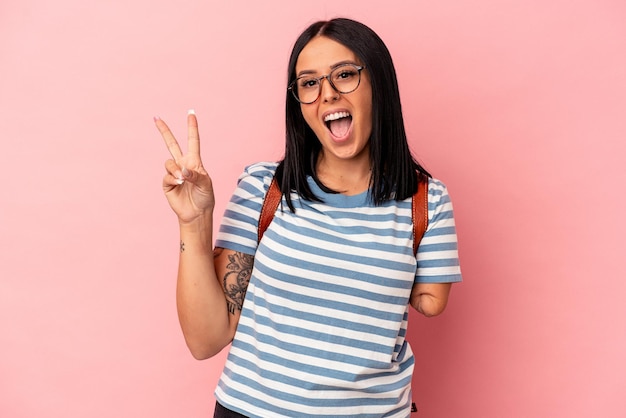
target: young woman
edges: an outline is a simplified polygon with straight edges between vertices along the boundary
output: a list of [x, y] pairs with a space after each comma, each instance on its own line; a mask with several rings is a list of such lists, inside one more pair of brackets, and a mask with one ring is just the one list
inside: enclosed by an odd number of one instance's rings
[[[188, 153], [184, 156], [165, 122], [155, 120], [173, 158], [167, 161], [163, 186], [167, 199], [179, 219], [181, 240], [177, 295], [180, 323], [190, 351], [198, 360], [211, 357], [233, 342], [216, 393], [216, 417], [334, 417], [339, 416], [406, 417], [410, 414], [413, 355], [406, 337], [409, 304], [426, 316], [438, 315], [444, 310], [452, 283], [461, 280], [452, 207], [445, 185], [434, 179], [428, 179], [428, 225], [415, 257], [412, 248], [411, 198], [418, 186], [418, 173], [431, 177], [411, 156], [405, 133], [395, 72], [390, 54], [381, 39], [367, 26], [346, 18], [314, 23], [296, 40], [289, 63], [286, 105], [286, 146], [284, 159], [278, 163], [258, 163], [245, 168], [226, 211], [212, 251], [214, 196], [209, 176], [200, 159], [197, 119], [193, 113], [188, 114]], [[257, 242], [258, 220], [266, 192], [274, 176], [283, 194], [282, 201], [261, 241]]]

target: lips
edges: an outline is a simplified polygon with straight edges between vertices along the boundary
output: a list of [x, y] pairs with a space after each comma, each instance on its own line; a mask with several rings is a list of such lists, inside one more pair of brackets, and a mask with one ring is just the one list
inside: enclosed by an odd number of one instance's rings
[[324, 121], [326, 125], [332, 136], [336, 139], [342, 139], [346, 137], [349, 132], [352, 125], [352, 117], [350, 113], [346, 111], [337, 111], [328, 114], [324, 116]]

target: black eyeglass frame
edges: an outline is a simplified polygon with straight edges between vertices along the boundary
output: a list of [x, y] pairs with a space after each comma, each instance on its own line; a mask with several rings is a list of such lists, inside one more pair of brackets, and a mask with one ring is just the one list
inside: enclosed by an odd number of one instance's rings
[[[341, 94], [348, 94], [353, 92], [360, 86], [361, 76], [361, 71], [367, 68], [366, 66], [362, 66], [355, 64], [347, 63], [339, 66], [335, 68], [328, 74], [319, 77], [311, 78], [311, 80], [315, 80], [319, 82], [318, 89], [318, 93], [314, 101], [306, 102], [302, 102], [298, 96], [297, 89], [298, 88], [294, 88], [299, 79], [309, 76], [302, 76], [298, 77], [289, 84], [287, 89], [291, 92], [293, 96], [299, 103], [304, 104], [310, 104], [314, 103], [318, 100], [321, 95], [322, 89], [322, 80], [326, 79], [332, 88], [337, 92]], [[357, 84], [353, 90], [347, 91], [341, 91], [335, 86], [330, 77], [330, 75], [338, 69], [342, 68], [347, 66], [352, 67], [356, 69], [358, 74], [358, 80]]]

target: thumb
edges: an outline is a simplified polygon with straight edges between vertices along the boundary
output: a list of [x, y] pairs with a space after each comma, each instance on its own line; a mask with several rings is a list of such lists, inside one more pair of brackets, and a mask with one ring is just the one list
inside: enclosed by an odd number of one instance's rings
[[188, 169], [183, 165], [181, 165], [181, 171], [184, 181], [193, 184], [202, 188], [210, 188], [210, 181], [205, 173], [201, 173], [195, 170]]

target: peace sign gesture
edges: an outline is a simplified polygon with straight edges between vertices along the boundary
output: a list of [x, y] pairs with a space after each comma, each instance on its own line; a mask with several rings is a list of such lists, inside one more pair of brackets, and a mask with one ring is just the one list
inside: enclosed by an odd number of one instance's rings
[[178, 217], [180, 223], [189, 223], [213, 210], [215, 201], [211, 179], [202, 164], [200, 154], [200, 144], [197, 119], [194, 111], [190, 110], [187, 117], [188, 133], [188, 147], [187, 154], [183, 154], [179, 145], [166, 123], [159, 118], [154, 118], [156, 126], [163, 138], [172, 158], [165, 161], [166, 174], [163, 179], [163, 190], [170, 205]]

